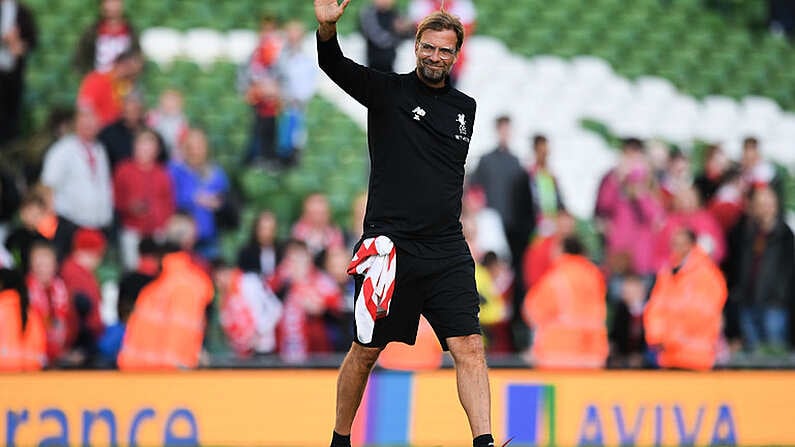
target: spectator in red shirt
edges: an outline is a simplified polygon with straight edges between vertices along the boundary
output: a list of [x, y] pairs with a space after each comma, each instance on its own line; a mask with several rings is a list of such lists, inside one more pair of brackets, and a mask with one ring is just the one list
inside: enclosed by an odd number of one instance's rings
[[57, 260], [54, 247], [49, 243], [44, 241], [34, 242], [30, 252], [30, 268], [26, 280], [31, 307], [39, 312], [46, 328], [47, 348], [47, 354], [50, 365], [55, 362], [70, 348], [71, 338], [68, 330], [73, 324], [74, 314], [66, 286], [61, 278], [57, 274]]
[[287, 244], [284, 260], [280, 264], [275, 274], [269, 281], [269, 285], [284, 302], [283, 315], [277, 331], [277, 344], [280, 355], [287, 363], [302, 363], [310, 353], [327, 353], [333, 350], [332, 339], [329, 334], [330, 330], [326, 323], [328, 317], [337, 315], [341, 309], [341, 291], [333, 279], [314, 266], [310, 251], [304, 242], [294, 240]]
[[130, 49], [138, 50], [140, 48], [137, 35], [133, 27], [124, 15], [124, 0], [100, 0], [100, 16], [95, 23], [84, 32], [80, 39], [75, 60], [75, 64], [81, 73], [85, 73], [96, 70], [103, 72], [109, 71], [114, 61], [118, 55]]
[[262, 18], [260, 25], [259, 42], [251, 57], [249, 70], [253, 71], [252, 76], [256, 77], [264, 71], [268, 71], [276, 64], [282, 49], [284, 43], [279, 31], [279, 24], [277, 19], [271, 15], [267, 15]]
[[69, 332], [75, 334], [75, 348], [81, 351], [84, 356], [84, 363], [90, 362], [96, 349], [96, 341], [102, 335], [104, 328], [100, 315], [101, 295], [100, 286], [94, 274], [102, 260], [106, 245], [106, 240], [102, 233], [96, 230], [80, 229], [75, 234], [72, 253], [64, 262], [61, 268], [61, 274], [75, 308], [76, 312], [76, 324]]
[[138, 264], [137, 247], [143, 237], [154, 236], [163, 232], [168, 221], [174, 211], [174, 196], [172, 183], [166, 168], [157, 163], [157, 156], [160, 150], [158, 137], [152, 130], [144, 129], [137, 134], [134, 141], [133, 158], [120, 163], [114, 173], [113, 181], [115, 206], [122, 220], [121, 242], [122, 258], [127, 269], [134, 269]]
[[96, 70], [89, 73], [82, 80], [77, 99], [78, 107], [84, 107], [92, 109], [99, 119], [101, 128], [105, 127], [118, 119], [121, 116], [125, 97], [134, 89], [135, 82], [143, 67], [143, 58], [139, 51], [130, 49], [118, 55], [114, 61], [111, 70], [104, 72]]
[[331, 215], [328, 200], [323, 194], [319, 193], [309, 195], [304, 201], [303, 211], [299, 221], [292, 227], [292, 236], [296, 239], [305, 242], [309, 250], [313, 256], [317, 256], [323, 251], [331, 247], [340, 247], [344, 246], [344, 238], [341, 230], [331, 222]]
[[741, 172], [739, 168], [731, 167], [725, 174], [722, 183], [716, 191], [712, 198], [707, 204], [707, 208], [723, 230], [724, 234], [728, 234], [741, 218], [746, 208], [746, 197], [744, 184]]
[[278, 23], [273, 17], [267, 16], [261, 21], [260, 34], [260, 40], [249, 61], [245, 72], [243, 89], [247, 103], [253, 107], [255, 112], [254, 129], [250, 145], [243, 162], [248, 163], [256, 159], [274, 163], [277, 158], [276, 150], [277, 142], [277, 118], [281, 109], [280, 91], [276, 76], [276, 63], [282, 50], [283, 41], [278, 31]]
[[524, 254], [523, 271], [524, 279], [525, 283], [528, 288], [534, 286], [550, 268], [555, 260], [561, 252], [561, 242], [566, 238], [576, 233], [576, 219], [565, 211], [560, 211], [556, 218], [555, 229], [555, 233], [545, 236], [537, 238], [529, 245]]

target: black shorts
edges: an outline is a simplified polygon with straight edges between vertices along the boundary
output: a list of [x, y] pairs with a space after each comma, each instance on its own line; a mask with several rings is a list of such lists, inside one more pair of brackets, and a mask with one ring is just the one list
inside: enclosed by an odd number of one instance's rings
[[[447, 338], [481, 333], [479, 321], [479, 298], [474, 279], [475, 267], [472, 257], [467, 253], [440, 259], [428, 259], [417, 257], [397, 247], [396, 257], [397, 261], [395, 285], [388, 316], [376, 320], [371, 343], [361, 343], [355, 335], [354, 340], [360, 345], [368, 347], [385, 347], [389, 342], [398, 341], [411, 345], [415, 343], [421, 313], [426, 318], [432, 327], [443, 349], [448, 351]], [[356, 289], [355, 300], [357, 299], [364, 279], [364, 275], [355, 275]]]

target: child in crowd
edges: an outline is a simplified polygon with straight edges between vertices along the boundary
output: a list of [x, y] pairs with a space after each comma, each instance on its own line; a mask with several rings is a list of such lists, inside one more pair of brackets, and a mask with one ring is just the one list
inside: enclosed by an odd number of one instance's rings
[[180, 147], [189, 129], [189, 122], [183, 110], [183, 97], [180, 91], [173, 89], [168, 89], [161, 94], [158, 107], [152, 110], [148, 113], [146, 121], [148, 126], [157, 132], [164, 140], [168, 153], [168, 159], [180, 162], [183, 158], [180, 149]]

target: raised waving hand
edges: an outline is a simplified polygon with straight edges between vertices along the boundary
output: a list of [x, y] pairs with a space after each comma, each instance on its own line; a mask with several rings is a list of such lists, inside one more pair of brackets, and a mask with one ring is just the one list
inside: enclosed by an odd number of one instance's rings
[[343, 14], [351, 0], [343, 0], [340, 4], [338, 0], [314, 0], [315, 15], [319, 25], [318, 28], [321, 40], [329, 40], [336, 32], [336, 23]]

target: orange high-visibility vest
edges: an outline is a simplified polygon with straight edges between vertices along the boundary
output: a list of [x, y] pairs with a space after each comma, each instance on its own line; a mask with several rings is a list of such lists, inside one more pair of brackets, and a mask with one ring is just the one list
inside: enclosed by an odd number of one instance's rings
[[46, 331], [43, 321], [38, 312], [31, 308], [28, 309], [27, 323], [23, 332], [20, 308], [20, 298], [18, 292], [12, 289], [0, 291], [0, 334], [0, 371], [13, 372], [41, 370], [46, 361]]
[[117, 362], [121, 370], [164, 369], [175, 369], [194, 368], [198, 366], [205, 326], [205, 309], [213, 297], [213, 286], [211, 280], [201, 268], [195, 265], [188, 254], [181, 252], [164, 256], [162, 274], [142, 290], [128, 322], [122, 347]]
[[57, 217], [55, 213], [51, 213], [46, 216], [40, 220], [36, 227], [37, 231], [48, 240], [53, 240], [58, 227], [58, 221]]
[[651, 346], [658, 346], [662, 349], [658, 357], [659, 366], [667, 367], [703, 370], [711, 369], [714, 364], [721, 328], [722, 310], [727, 297], [727, 288], [723, 275], [707, 254], [698, 247], [694, 247], [689, 254], [678, 272], [674, 274], [671, 268], [664, 268], [658, 273], [656, 283], [644, 313], [644, 324], [647, 343]]
[[563, 254], [555, 261], [551, 268], [527, 294], [523, 310], [525, 319], [534, 331], [532, 350], [535, 366], [542, 368], [599, 368], [604, 366], [609, 350], [606, 327], [606, 286], [601, 271], [585, 257]]
[[380, 366], [387, 369], [410, 371], [424, 371], [433, 370], [441, 368], [443, 352], [439, 342], [432, 328], [425, 318], [421, 316], [415, 345], [411, 346], [400, 342], [394, 342], [387, 345], [380, 355], [378, 361]]

